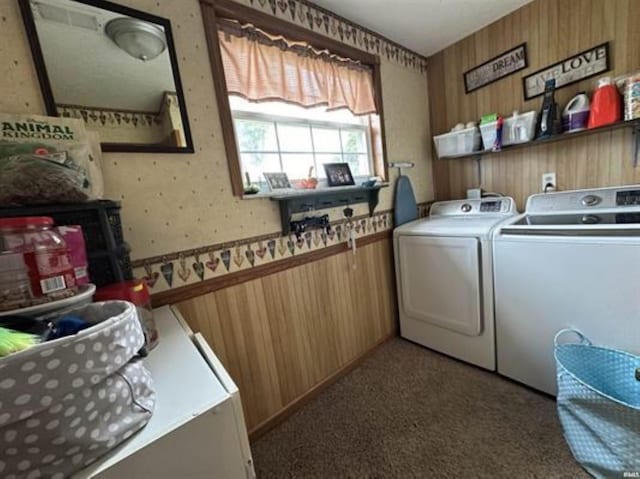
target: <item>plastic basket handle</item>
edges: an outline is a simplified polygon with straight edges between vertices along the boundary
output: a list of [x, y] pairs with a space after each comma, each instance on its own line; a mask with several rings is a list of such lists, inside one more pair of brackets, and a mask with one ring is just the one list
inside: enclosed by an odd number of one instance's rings
[[588, 345], [592, 344], [590, 340], [585, 337], [582, 333], [575, 329], [569, 328], [559, 330], [554, 337], [554, 346], [558, 347], [560, 337], [568, 333], [572, 333], [578, 337], [580, 341], [579, 344]]

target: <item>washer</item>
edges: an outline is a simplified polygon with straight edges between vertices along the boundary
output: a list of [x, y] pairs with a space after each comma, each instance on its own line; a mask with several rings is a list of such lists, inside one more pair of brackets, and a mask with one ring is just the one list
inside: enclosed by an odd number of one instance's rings
[[394, 230], [394, 247], [401, 336], [429, 348], [490, 370], [495, 370], [495, 349], [494, 330], [491, 233], [497, 225], [516, 214], [512, 198], [501, 197], [488, 199], [470, 199], [434, 203], [428, 218], [402, 225]]
[[576, 328], [595, 343], [640, 354], [640, 185], [532, 195], [528, 200], [525, 214], [511, 220], [497, 229], [494, 239], [494, 271], [496, 319], [497, 363], [499, 373], [552, 395], [557, 393], [553, 343], [554, 333], [563, 328]]

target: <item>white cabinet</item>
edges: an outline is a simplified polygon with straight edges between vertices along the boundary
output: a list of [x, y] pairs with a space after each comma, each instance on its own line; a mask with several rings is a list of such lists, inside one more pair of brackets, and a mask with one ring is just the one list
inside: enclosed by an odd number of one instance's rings
[[156, 409], [147, 426], [128, 441], [97, 462], [75, 475], [73, 479], [176, 479], [251, 478], [255, 477], [249, 444], [238, 389], [220, 362], [202, 336], [191, 332], [177, 310], [165, 306], [154, 311], [161, 342], [143, 361], [152, 374], [156, 390]]

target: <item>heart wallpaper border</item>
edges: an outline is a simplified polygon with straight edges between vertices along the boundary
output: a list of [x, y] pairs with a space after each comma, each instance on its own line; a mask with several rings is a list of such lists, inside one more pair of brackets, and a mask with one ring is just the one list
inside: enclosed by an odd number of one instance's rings
[[[139, 259], [132, 262], [134, 277], [143, 279], [153, 294], [201, 282], [276, 261], [306, 254], [342, 243], [347, 242], [352, 229], [356, 239], [393, 229], [393, 215], [391, 210], [377, 212], [371, 217], [366, 215], [355, 217], [349, 221], [345, 219], [331, 222], [330, 230], [318, 229], [305, 232], [298, 238], [295, 234], [284, 235], [277, 233], [241, 239], [235, 241], [215, 244], [193, 249], [169, 253], [161, 256]], [[427, 216], [431, 202], [418, 204], [419, 217]]]

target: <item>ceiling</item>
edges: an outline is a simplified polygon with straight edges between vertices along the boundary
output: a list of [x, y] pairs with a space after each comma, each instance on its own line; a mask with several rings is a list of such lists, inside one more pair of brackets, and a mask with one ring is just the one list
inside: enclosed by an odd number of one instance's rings
[[313, 0], [314, 3], [347, 19], [382, 35], [399, 44], [426, 56], [433, 54], [528, 3], [533, 0], [396, 0], [392, 2], [388, 0]]

